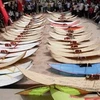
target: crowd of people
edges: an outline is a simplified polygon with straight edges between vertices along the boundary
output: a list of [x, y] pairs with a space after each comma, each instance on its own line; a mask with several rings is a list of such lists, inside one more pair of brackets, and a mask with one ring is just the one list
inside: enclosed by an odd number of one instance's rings
[[[6, 10], [9, 17], [8, 24], [9, 25], [15, 21], [16, 21], [21, 17], [22, 13], [21, 9], [19, 9], [18, 4], [20, 2], [16, 1], [10, 1], [12, 2], [8, 2], [4, 3], [4, 7]], [[1, 12], [0, 13], [0, 27], [5, 27], [4, 16], [2, 13], [5, 11]], [[21, 7], [21, 2], [20, 5]], [[5, 14], [5, 16], [6, 16], [6, 15]]]
[[11, 20], [11, 21], [15, 21], [19, 19], [23, 12], [24, 13], [31, 14], [42, 13], [46, 13], [47, 11], [48, 10], [52, 12], [64, 12], [69, 11], [73, 14], [71, 15], [75, 15], [81, 17], [85, 17], [93, 20], [97, 23], [100, 23], [100, 0], [96, 0], [93, 2], [88, 2], [85, 0], [79, 0], [79, 2], [75, 0], [74, 1], [68, 0], [67, 0], [64, 2], [63, 2], [59, 0], [54, 1], [52, 0], [48, 1], [50, 0], [48, 0], [44, 2], [30, 1], [31, 2], [27, 1], [23, 6], [23, 10], [21, 13], [18, 9], [18, 2], [14, 1], [10, 2], [6, 4], [5, 3], [5, 7], [7, 11], [9, 16], [10, 16]]
[[91, 19], [93, 19], [96, 23], [100, 23], [100, 1], [99, 3], [95, 3], [91, 2], [90, 5], [88, 2], [84, 2], [82, 1], [80, 2], [73, 2], [71, 7], [71, 11], [72, 15], [75, 15], [81, 17], [85, 17]]
[[39, 2], [27, 2], [24, 7], [24, 13], [32, 14], [33, 12], [33, 14], [36, 13], [42, 13], [40, 12], [46, 13], [47, 11], [48, 10], [54, 12], [60, 12], [65, 11], [63, 12], [70, 11], [71, 11], [72, 15], [75, 15], [81, 17], [85, 17], [91, 19], [93, 19], [96, 23], [100, 23], [100, 0], [96, 0], [93, 2], [89, 2], [81, 0], [78, 1], [80, 2], [76, 1], [78, 2], [75, 1], [67, 0], [64, 2], [63, 2], [59, 0], [57, 2], [50, 0], [51, 1]]
[[9, 3], [5, 4], [5, 8], [8, 13], [8, 14], [12, 20], [12, 21], [16, 21], [19, 17], [20, 19], [21, 13], [18, 9], [18, 2], [14, 1], [11, 2], [7, 2]]

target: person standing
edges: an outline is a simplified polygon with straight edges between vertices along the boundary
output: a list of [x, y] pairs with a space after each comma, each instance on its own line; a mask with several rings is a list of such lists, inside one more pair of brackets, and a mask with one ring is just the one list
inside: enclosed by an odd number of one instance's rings
[[62, 2], [60, 1], [58, 1], [58, 4], [59, 12], [63, 11], [62, 10]]
[[69, 12], [71, 6], [71, 2], [69, 0], [67, 3], [67, 8]]
[[28, 2], [27, 9], [28, 12], [26, 12], [30, 15], [32, 11], [31, 4], [32, 3]]
[[73, 5], [73, 15], [75, 15], [76, 17], [77, 13], [77, 4], [76, 1]]
[[45, 14], [47, 12], [48, 6], [48, 2], [46, 2], [48, 1], [44, 2], [43, 11]]
[[94, 13], [93, 18], [95, 16], [99, 9], [99, 7], [97, 3], [94, 7]]
[[79, 4], [79, 17], [83, 17], [84, 13], [84, 4], [85, 3], [81, 2]]
[[92, 13], [94, 13], [94, 9], [92, 5], [90, 5], [89, 8], [88, 13], [89, 11], [89, 18], [92, 19], [94, 14]]
[[50, 10], [51, 12], [54, 11], [54, 2], [52, 0], [50, 3]]
[[84, 8], [84, 15], [87, 19], [88, 17], [88, 13], [89, 5], [86, 1], [85, 3]]
[[41, 2], [40, 1], [38, 4], [38, 10], [40, 14], [42, 6]]

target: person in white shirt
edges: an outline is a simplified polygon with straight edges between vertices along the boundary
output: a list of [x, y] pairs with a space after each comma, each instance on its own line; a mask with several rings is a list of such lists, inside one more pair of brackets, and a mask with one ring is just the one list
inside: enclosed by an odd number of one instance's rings
[[32, 10], [31, 3], [29, 1], [27, 6], [28, 14], [31, 14]]
[[76, 1], [73, 5], [73, 15], [77, 15], [77, 4]]
[[71, 4], [72, 3], [68, 2], [67, 5], [68, 10], [70, 10]]
[[52, 0], [50, 3], [50, 11], [54, 11], [54, 2]]
[[43, 11], [45, 14], [47, 12], [48, 4], [48, 2], [44, 2]]
[[99, 8], [99, 7], [97, 3], [94, 7], [94, 16], [95, 16]]
[[59, 11], [62, 11], [62, 2], [60, 1], [59, 0], [58, 5]]
[[79, 17], [82, 17], [84, 14], [84, 4], [85, 3], [81, 2], [79, 4]]
[[88, 18], [88, 14], [89, 4], [86, 2], [84, 6], [84, 15], [87, 19]]

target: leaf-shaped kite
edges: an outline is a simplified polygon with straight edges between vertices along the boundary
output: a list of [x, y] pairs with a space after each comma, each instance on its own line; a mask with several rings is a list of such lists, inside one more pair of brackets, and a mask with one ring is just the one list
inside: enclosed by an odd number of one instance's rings
[[25, 95], [37, 95], [38, 96], [43, 95], [48, 92], [50, 92], [51, 87], [52, 88], [56, 90], [60, 90], [59, 91], [67, 93], [73, 95], [78, 95], [86, 93], [86, 91], [80, 92], [83, 90], [73, 88], [71, 87], [64, 86], [58, 85], [51, 85], [49, 86], [43, 85], [41, 86], [33, 87], [24, 91], [18, 93], [18, 94]]

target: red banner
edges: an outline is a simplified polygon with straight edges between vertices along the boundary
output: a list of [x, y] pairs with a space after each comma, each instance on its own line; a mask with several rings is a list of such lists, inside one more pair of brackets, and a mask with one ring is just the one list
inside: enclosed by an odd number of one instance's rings
[[19, 0], [18, 1], [18, 11], [20, 12], [24, 11], [23, 10], [22, 2]]
[[5, 9], [3, 4], [2, 1], [3, 0], [0, 0], [0, 11], [3, 16], [4, 21], [5, 25], [8, 25], [9, 16], [8, 15], [6, 9]]

